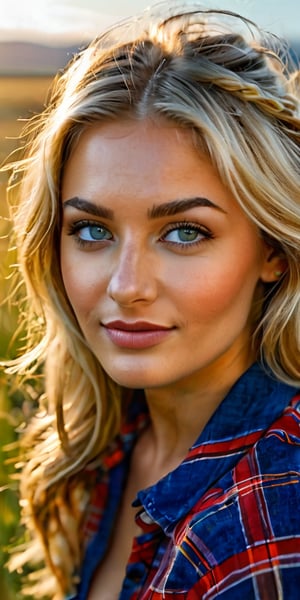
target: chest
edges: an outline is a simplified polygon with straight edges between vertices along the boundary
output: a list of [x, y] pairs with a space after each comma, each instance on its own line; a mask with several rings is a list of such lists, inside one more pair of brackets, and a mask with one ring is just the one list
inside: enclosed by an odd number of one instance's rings
[[140, 528], [136, 525], [135, 518], [135, 511], [131, 505], [132, 499], [130, 487], [127, 485], [115, 523], [108, 548], [104, 558], [96, 569], [90, 588], [87, 600], [117, 600], [119, 596], [125, 576], [126, 566], [130, 556], [135, 538], [141, 534]]
[[130, 467], [125, 487], [123, 491], [104, 556], [95, 569], [86, 600], [118, 600], [124, 584], [127, 590], [128, 585], [140, 588], [151, 565], [157, 547], [158, 539], [165, 537], [160, 527], [153, 523], [146, 522], [141, 517], [137, 518], [137, 513], [140, 509], [134, 508], [132, 504], [140, 488], [150, 483], [135, 467], [136, 461], [132, 461]]

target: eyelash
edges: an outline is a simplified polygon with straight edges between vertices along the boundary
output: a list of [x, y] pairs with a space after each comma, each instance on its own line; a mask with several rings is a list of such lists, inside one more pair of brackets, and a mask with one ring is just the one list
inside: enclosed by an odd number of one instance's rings
[[[102, 228], [105, 230], [109, 231], [105, 226], [100, 223], [96, 221], [85, 220], [81, 220], [70, 225], [67, 232], [67, 235], [74, 236], [76, 242], [80, 247], [84, 248], [90, 246], [90, 247], [94, 246], [97, 242], [97, 240], [92, 241], [83, 239], [79, 237], [78, 232], [85, 228], [91, 227], [95, 227]], [[101, 240], [98, 240], [98, 243], [101, 242]]]
[[[212, 232], [206, 228], [195, 223], [185, 220], [179, 222], [173, 223], [167, 226], [162, 235], [159, 239], [162, 243], [170, 245], [174, 247], [186, 250], [197, 246], [214, 238]], [[106, 227], [97, 221], [81, 220], [70, 225], [68, 229], [67, 234], [75, 237], [76, 242], [81, 248], [91, 247], [103, 240], [94, 240], [96, 241], [85, 240], [79, 237], [78, 232], [84, 228], [93, 227], [101, 227], [105, 230], [110, 231]], [[179, 229], [185, 229], [183, 228], [193, 230], [204, 236], [204, 237], [191, 242], [175, 242], [162, 239], [170, 233]]]
[[164, 237], [168, 234], [179, 229], [183, 229], [192, 230], [204, 236], [204, 237], [191, 242], [176, 242], [168, 241], [161, 240], [166, 244], [174, 246], [174, 247], [186, 250], [193, 248], [210, 240], [214, 238], [212, 232], [205, 227], [195, 223], [185, 220], [179, 222], [173, 223], [167, 226], [166, 230], [164, 231], [163, 236]]

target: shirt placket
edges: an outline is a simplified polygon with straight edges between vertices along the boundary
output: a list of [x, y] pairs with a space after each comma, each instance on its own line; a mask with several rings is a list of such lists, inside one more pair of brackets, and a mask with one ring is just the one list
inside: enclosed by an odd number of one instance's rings
[[150, 518], [146, 511], [143, 510], [136, 515], [136, 522], [143, 533], [134, 538], [130, 557], [127, 565], [125, 578], [119, 600], [135, 600], [143, 595], [142, 590], [149, 587], [149, 583], [157, 571], [161, 560], [160, 555], [163, 551], [167, 539], [161, 527]]

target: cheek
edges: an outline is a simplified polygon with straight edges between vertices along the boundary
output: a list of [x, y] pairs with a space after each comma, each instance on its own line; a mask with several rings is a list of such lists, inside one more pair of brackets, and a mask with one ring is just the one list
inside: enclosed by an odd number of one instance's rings
[[79, 319], [83, 315], [90, 311], [97, 297], [99, 297], [98, 290], [95, 280], [95, 270], [89, 268], [87, 264], [81, 265], [79, 261], [70, 261], [66, 258], [62, 258], [61, 262], [61, 266], [63, 281], [66, 293], [75, 313]]
[[199, 273], [195, 273], [187, 279], [181, 278], [179, 287], [173, 289], [173, 296], [180, 298], [181, 309], [187, 316], [188, 320], [207, 319], [214, 319], [218, 316], [235, 313], [247, 316], [250, 311], [254, 294], [259, 278], [259, 270], [257, 261], [247, 260], [241, 264], [229, 265], [224, 263], [213, 267], [210, 263], [206, 269], [202, 268]]

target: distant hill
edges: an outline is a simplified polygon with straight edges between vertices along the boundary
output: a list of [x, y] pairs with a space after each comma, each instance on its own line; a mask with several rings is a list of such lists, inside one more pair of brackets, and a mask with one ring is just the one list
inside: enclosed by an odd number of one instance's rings
[[0, 76], [14, 76], [51, 75], [56, 73], [59, 69], [64, 67], [74, 54], [78, 51], [79, 46], [70, 46], [60, 47], [24, 42], [0, 42]]
[[[53, 75], [69, 61], [82, 45], [62, 46], [58, 47], [26, 42], [0, 42], [0, 76], [18, 76]], [[300, 60], [300, 41], [290, 42], [295, 56]]]

